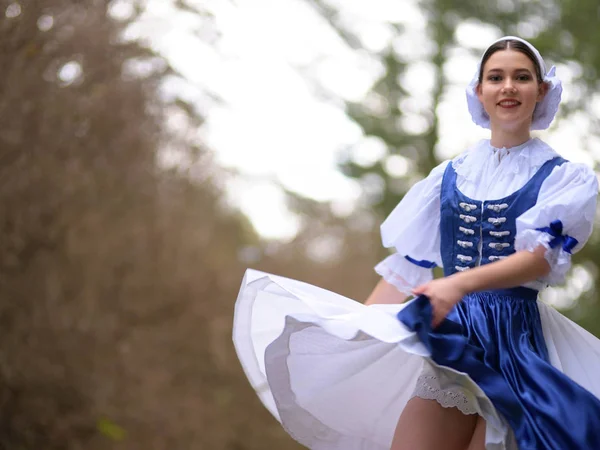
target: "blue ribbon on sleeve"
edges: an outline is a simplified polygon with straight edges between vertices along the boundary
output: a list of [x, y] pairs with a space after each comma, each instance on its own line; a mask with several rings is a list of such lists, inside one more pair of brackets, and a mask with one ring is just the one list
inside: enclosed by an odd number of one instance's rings
[[438, 265], [434, 262], [432, 262], [424, 260], [416, 260], [407, 255], [404, 257], [410, 262], [414, 264], [423, 268], [430, 269], [434, 268]]
[[563, 235], [563, 223], [559, 220], [555, 220], [551, 222], [549, 227], [536, 228], [537, 231], [541, 231], [549, 234], [554, 237], [549, 243], [550, 248], [554, 248], [562, 244], [562, 248], [566, 253], [571, 253], [574, 248], [578, 244], [578, 240], [568, 235]]

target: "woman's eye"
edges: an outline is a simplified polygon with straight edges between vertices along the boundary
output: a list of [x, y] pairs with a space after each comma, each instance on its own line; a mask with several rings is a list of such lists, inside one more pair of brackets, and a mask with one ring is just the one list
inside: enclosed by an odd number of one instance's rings
[[488, 75], [488, 80], [494, 82], [500, 81], [501, 80], [501, 76], [497, 75], [490, 75], [489, 77]]
[[517, 80], [520, 81], [528, 81], [532, 78], [528, 75], [519, 75], [518, 77], [517, 75]]

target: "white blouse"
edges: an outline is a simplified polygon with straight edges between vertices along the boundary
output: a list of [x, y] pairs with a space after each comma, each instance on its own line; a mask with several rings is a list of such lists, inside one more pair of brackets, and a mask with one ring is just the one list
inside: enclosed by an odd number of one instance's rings
[[[431, 261], [442, 267], [440, 248], [440, 194], [443, 175], [448, 163], [452, 163], [457, 175], [457, 188], [465, 195], [476, 200], [492, 200], [506, 197], [521, 188], [545, 162], [559, 155], [540, 139], [532, 139], [523, 144], [509, 149], [492, 147], [489, 140], [484, 140], [450, 161], [446, 161], [432, 170], [428, 177], [413, 186], [380, 227], [384, 246], [396, 248], [396, 252], [377, 265], [375, 269], [384, 279], [406, 294], [410, 294], [411, 289], [432, 279], [432, 269], [423, 268], [408, 261], [405, 256], [418, 260]], [[552, 221], [559, 220], [563, 222], [563, 233], [577, 239], [578, 245], [573, 249], [573, 253], [581, 249], [591, 234], [595, 215], [598, 183], [595, 173], [586, 165], [568, 162], [554, 168], [541, 186], [536, 204], [516, 219], [515, 250], [533, 250], [541, 244], [547, 248], [545, 256], [551, 267], [551, 272], [543, 278], [524, 285], [539, 290], [551, 285], [562, 283], [571, 264], [571, 255], [558, 246], [551, 250], [549, 243], [554, 236], [535, 229], [549, 226]]]

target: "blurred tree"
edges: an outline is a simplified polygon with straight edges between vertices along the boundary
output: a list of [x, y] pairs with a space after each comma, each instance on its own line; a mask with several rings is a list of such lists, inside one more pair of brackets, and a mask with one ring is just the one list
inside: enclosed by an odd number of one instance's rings
[[[213, 165], [206, 150], [197, 144], [195, 129], [202, 121], [195, 107], [176, 95], [163, 96], [162, 81], [178, 77], [163, 58], [123, 34], [143, 12], [142, 3], [127, 2], [50, 0], [33, 2], [0, 1], [0, 63], [4, 71], [0, 84], [0, 226], [3, 237], [0, 241], [0, 348], [1, 449], [107, 449], [124, 445], [129, 449], [202, 448], [262, 448], [265, 427], [253, 424], [274, 421], [265, 410], [248, 418], [245, 405], [258, 403], [243, 376], [230, 345], [232, 304], [243, 270], [237, 258], [240, 250], [259, 241], [246, 219], [224, 203], [218, 180], [224, 176]], [[168, 125], [178, 117], [177, 127]], [[201, 17], [210, 23], [210, 13]]]
[[[107, 19], [105, 1], [86, 5], [73, 1], [8, 2], [3, 0], [0, 4], [0, 63], [4, 69], [0, 84], [0, 115], [3, 125], [0, 135], [0, 200], [2, 239], [0, 245], [0, 282], [3, 287], [0, 302], [0, 313], [5, 324], [2, 328], [2, 361], [0, 371], [6, 432], [1, 436], [3, 448], [64, 448], [67, 443], [77, 446], [95, 436], [94, 402], [98, 357], [97, 349], [112, 332], [109, 328], [98, 335], [96, 327], [107, 324], [91, 320], [96, 313], [95, 299], [113, 295], [118, 286], [112, 283], [93, 293], [95, 281], [101, 271], [120, 273], [132, 261], [135, 244], [104, 267], [101, 255], [93, 253], [84, 240], [101, 241], [105, 249], [111, 251], [111, 241], [100, 231], [111, 223], [127, 223], [133, 203], [152, 204], [156, 117], [145, 113], [148, 103], [148, 91], [153, 88], [156, 78], [150, 77], [145, 81], [126, 80], [124, 63], [133, 57], [147, 58], [151, 56], [146, 50], [132, 43], [110, 44], [118, 39], [119, 26]], [[135, 232], [121, 230], [135, 239]], [[82, 264], [84, 257], [91, 258], [88, 264]]]

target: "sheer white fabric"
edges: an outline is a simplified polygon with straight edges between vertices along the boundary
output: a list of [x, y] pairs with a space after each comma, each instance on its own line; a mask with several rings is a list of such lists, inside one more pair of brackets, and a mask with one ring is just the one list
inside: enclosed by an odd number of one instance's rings
[[[589, 238], [593, 223], [598, 185], [595, 175], [588, 166], [568, 162], [556, 168], [542, 184], [536, 205], [517, 219], [517, 234], [514, 248], [532, 250], [541, 244], [549, 248], [545, 256], [552, 268], [551, 273], [543, 279], [525, 285], [538, 290], [550, 285], [563, 282], [566, 273], [570, 267], [570, 254], [560, 248], [550, 249], [548, 244], [552, 237], [534, 229], [548, 227], [553, 220], [563, 221], [564, 232], [578, 240], [579, 244], [573, 252], [577, 251]], [[559, 155], [540, 139], [532, 139], [521, 145], [510, 149], [493, 147], [488, 140], [484, 140], [451, 161], [457, 174], [457, 187], [465, 195], [476, 200], [492, 200], [505, 197], [522, 188], [544, 163]], [[384, 247], [394, 247], [401, 256], [408, 255], [414, 259], [432, 261], [441, 266], [439, 226], [440, 222], [440, 205], [439, 198], [443, 173], [449, 161], [445, 161], [434, 169], [428, 177], [415, 185], [383, 223], [381, 231]], [[387, 279], [394, 280], [393, 284], [406, 293], [429, 278], [432, 270], [419, 267], [411, 270], [399, 258], [391, 259], [387, 258], [377, 265], [376, 271]]]
[[[446, 161], [432, 170], [428, 177], [415, 184], [391, 213], [381, 226], [381, 234], [384, 247], [395, 247], [399, 253], [413, 257], [421, 255], [417, 260], [428, 260], [441, 266], [441, 256], [439, 251], [440, 243], [440, 193], [442, 178], [448, 162]], [[413, 239], [407, 239], [410, 235]]]
[[554, 238], [550, 234], [532, 229], [525, 229], [517, 237], [515, 245], [515, 250], [527, 250], [532, 252], [540, 245], [546, 246], [545, 258], [550, 266], [551, 270], [547, 276], [535, 281], [525, 284], [525, 286], [534, 289], [540, 290], [549, 285], [554, 285], [563, 283], [567, 273], [571, 266], [571, 254], [563, 251], [561, 247], [550, 248], [550, 241]]
[[376, 266], [375, 271], [391, 284], [397, 287], [401, 292], [410, 294], [411, 289], [433, 278], [431, 269], [423, 268], [407, 261], [404, 256], [409, 256], [415, 259], [433, 262], [439, 266], [442, 265], [440, 250], [440, 194], [443, 175], [449, 161], [445, 161], [431, 171], [428, 177], [422, 180], [413, 186], [380, 227], [384, 247], [394, 247], [399, 257], [388, 257]]
[[408, 295], [412, 295], [412, 288], [419, 285], [424, 284], [433, 279], [433, 275], [432, 270], [423, 268], [409, 261], [398, 252], [389, 256], [378, 264], [374, 269], [385, 281], [394, 286], [400, 291]]
[[551, 249], [549, 243], [553, 237], [547, 233], [536, 231], [537, 228], [548, 227], [553, 220], [560, 220], [563, 225], [563, 235], [568, 235], [576, 239], [578, 243], [573, 252], [581, 248], [591, 235], [596, 208], [596, 195], [598, 191], [598, 181], [593, 171], [583, 164], [567, 163], [555, 169], [548, 177], [542, 186], [535, 206], [520, 216], [516, 221], [517, 231], [515, 246], [516, 250], [526, 249], [531, 251], [542, 243], [547, 249], [545, 256], [551, 267], [551, 272], [543, 279], [539, 280], [537, 288], [563, 283], [567, 272], [571, 264], [571, 254], [563, 250], [561, 246]]
[[545, 162], [559, 155], [550, 147], [539, 139], [532, 139], [523, 144], [509, 149], [492, 147], [488, 139], [481, 141], [473, 147], [457, 157], [451, 162], [457, 174], [457, 186], [461, 192], [467, 196], [476, 200], [492, 200], [502, 198], [522, 188], [525, 184]]

